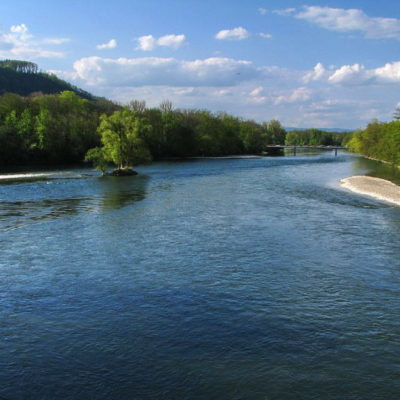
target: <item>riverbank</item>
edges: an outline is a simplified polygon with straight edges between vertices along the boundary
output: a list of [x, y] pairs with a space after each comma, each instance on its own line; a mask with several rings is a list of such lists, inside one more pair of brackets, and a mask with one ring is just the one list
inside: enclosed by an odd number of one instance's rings
[[366, 176], [353, 176], [341, 180], [342, 186], [343, 187], [353, 192], [364, 195], [372, 197], [376, 199], [385, 201], [400, 206], [400, 186], [393, 183], [384, 179]]

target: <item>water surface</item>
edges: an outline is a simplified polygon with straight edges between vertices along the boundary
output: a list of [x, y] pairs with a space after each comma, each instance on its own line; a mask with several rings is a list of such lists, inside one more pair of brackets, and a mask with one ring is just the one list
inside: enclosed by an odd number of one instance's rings
[[30, 399], [219, 399], [290, 400], [397, 399], [400, 392], [400, 250], [400, 208], [342, 190], [338, 180], [356, 174], [379, 174], [379, 164], [347, 154], [324, 153], [280, 158], [205, 160], [154, 164], [141, 168], [139, 177], [100, 178], [90, 170], [59, 171], [48, 179], [9, 182], [0, 184], [0, 398], [11, 400]]

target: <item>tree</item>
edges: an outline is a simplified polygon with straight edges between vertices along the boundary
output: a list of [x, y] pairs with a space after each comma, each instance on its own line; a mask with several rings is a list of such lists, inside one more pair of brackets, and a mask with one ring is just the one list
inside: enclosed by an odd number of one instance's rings
[[261, 126], [255, 122], [250, 120], [248, 121], [243, 121], [241, 124], [240, 132], [246, 153], [261, 153], [265, 145], [265, 138]]
[[92, 162], [94, 166], [97, 170], [101, 171], [104, 176], [109, 164], [104, 153], [104, 148], [97, 147], [89, 150], [86, 154], [84, 161], [88, 162]]
[[142, 101], [137, 100], [133, 100], [129, 103], [128, 107], [133, 111], [136, 112], [140, 115], [144, 115], [143, 114], [146, 109], [146, 101], [142, 100]]
[[114, 112], [111, 116], [102, 115], [100, 124], [98, 128], [98, 133], [100, 134], [103, 147], [99, 150], [91, 149], [86, 156], [86, 160], [94, 160], [98, 165], [104, 165], [104, 161], [109, 161], [115, 164], [119, 170], [126, 169], [131, 167], [151, 160], [151, 155], [142, 137], [147, 130], [151, 129], [151, 125], [147, 124], [144, 118], [140, 117], [134, 112], [126, 108], [122, 110]]
[[282, 127], [280, 122], [277, 120], [272, 120], [267, 123], [264, 123], [263, 125], [266, 132], [265, 133], [267, 144], [284, 144], [285, 142], [286, 130]]

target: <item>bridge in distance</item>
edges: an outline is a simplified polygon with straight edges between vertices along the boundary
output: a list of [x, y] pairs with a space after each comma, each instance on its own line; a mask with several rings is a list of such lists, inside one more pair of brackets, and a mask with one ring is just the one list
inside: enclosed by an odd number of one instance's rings
[[317, 149], [328, 150], [332, 150], [335, 152], [335, 156], [337, 156], [337, 151], [340, 150], [347, 150], [348, 148], [349, 147], [341, 146], [334, 146], [312, 145], [268, 145], [264, 147], [268, 150], [269, 149], [281, 149], [283, 150], [288, 149], [292, 149], [293, 151], [293, 155], [296, 155], [297, 149]]

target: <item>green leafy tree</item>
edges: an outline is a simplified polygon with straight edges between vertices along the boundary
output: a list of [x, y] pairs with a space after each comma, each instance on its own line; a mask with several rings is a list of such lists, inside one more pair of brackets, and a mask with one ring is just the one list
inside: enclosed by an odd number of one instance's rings
[[101, 171], [103, 175], [104, 175], [107, 170], [109, 163], [106, 158], [104, 151], [104, 148], [98, 147], [89, 150], [86, 154], [84, 161], [88, 162], [92, 162], [94, 166], [97, 170]]
[[243, 141], [245, 151], [248, 153], [260, 153], [264, 148], [265, 144], [265, 136], [264, 138], [262, 127], [258, 124], [253, 121], [245, 121], [241, 123], [241, 129], [240, 133]]
[[265, 144], [284, 144], [285, 142], [286, 131], [278, 120], [272, 120], [270, 121], [263, 124], [263, 125], [265, 132], [265, 139], [267, 143]]
[[151, 155], [142, 137], [145, 132], [152, 127], [146, 122], [144, 118], [140, 117], [134, 112], [126, 108], [126, 109], [114, 112], [111, 116], [102, 115], [100, 124], [98, 128], [98, 132], [101, 137], [101, 141], [103, 145], [102, 152], [93, 150], [88, 152], [86, 156], [93, 159], [97, 157], [97, 165], [102, 159], [113, 163], [120, 169], [128, 168], [151, 160]]
[[400, 165], [400, 121], [393, 121], [388, 123], [384, 123], [374, 120], [363, 130], [358, 131], [354, 133], [348, 143], [348, 145], [351, 151], [362, 154], [366, 156], [389, 162], [396, 165]]

